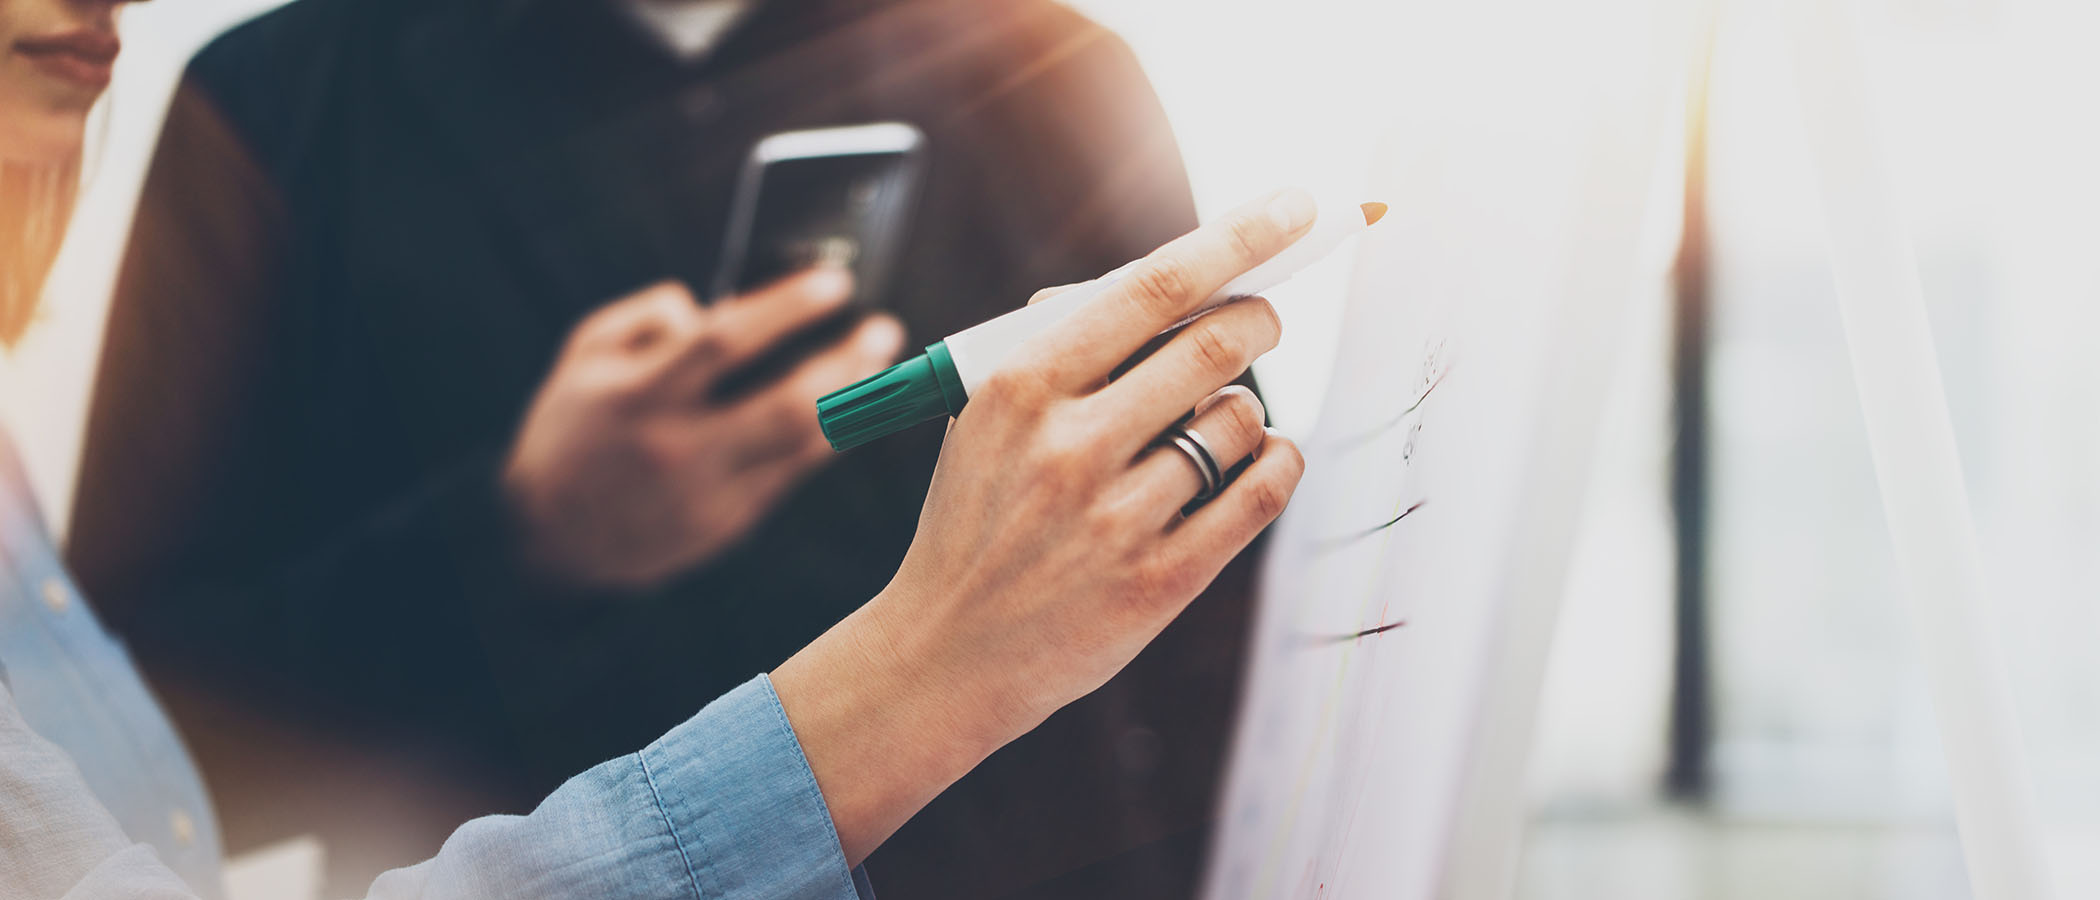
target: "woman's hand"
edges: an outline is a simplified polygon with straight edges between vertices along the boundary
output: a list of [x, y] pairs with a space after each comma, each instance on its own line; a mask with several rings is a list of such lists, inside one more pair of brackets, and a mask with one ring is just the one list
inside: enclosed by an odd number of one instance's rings
[[[1265, 299], [1237, 301], [1198, 319], [1115, 380], [1109, 375], [1160, 332], [1181, 321], [1228, 280], [1280, 251], [1312, 224], [1314, 202], [1294, 189], [1249, 205], [1158, 250], [1104, 295], [1025, 346], [981, 386], [949, 432], [912, 547], [895, 579], [881, 594], [778, 668], [772, 681], [822, 788], [849, 860], [859, 861], [918, 809], [994, 750], [1036, 726], [1053, 711], [1105, 683], [1167, 625], [1284, 507], [1302, 474], [1303, 460], [1291, 442], [1264, 431], [1261, 404], [1244, 388], [1224, 388], [1280, 337], [1278, 321]], [[1210, 444], [1222, 469], [1254, 457], [1237, 479], [1184, 519], [1182, 511], [1203, 484], [1189, 459], [1154, 442], [1194, 407], [1192, 427]]]

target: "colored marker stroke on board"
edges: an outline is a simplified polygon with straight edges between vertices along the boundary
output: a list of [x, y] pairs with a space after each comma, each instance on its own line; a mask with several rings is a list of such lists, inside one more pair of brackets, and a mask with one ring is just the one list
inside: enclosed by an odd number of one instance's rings
[[1408, 623], [1402, 619], [1357, 631], [1339, 634], [1303, 634], [1299, 639], [1303, 645], [1316, 647], [1342, 644], [1386, 633], [1403, 627]]
[[[1404, 618], [1348, 633], [1329, 635], [1304, 634], [1296, 643], [1302, 651], [1337, 646], [1343, 652], [1333, 661], [1333, 669], [1314, 724], [1312, 738], [1305, 746], [1284, 804], [1282, 820], [1273, 832], [1251, 883], [1251, 896], [1274, 895], [1290, 834], [1298, 827], [1317, 764], [1335, 737], [1337, 713], [1353, 668], [1355, 651], [1363, 640], [1396, 631], [1407, 626]], [[1431, 347], [1424, 363], [1423, 387], [1404, 409], [1376, 427], [1331, 445], [1336, 453], [1349, 453], [1414, 419], [1414, 427], [1403, 452], [1403, 464], [1411, 462], [1421, 425], [1416, 415], [1449, 374], [1451, 366], [1445, 359], [1444, 344], [1440, 341]], [[1428, 503], [1426, 498], [1409, 504], [1401, 497], [1389, 519], [1361, 531], [1313, 541], [1315, 554], [1321, 554], [1377, 536], [1389, 544], [1396, 526]], [[1371, 611], [1372, 593], [1363, 596], [1358, 621]], [[1317, 895], [1325, 895], [1327, 885], [1320, 880]]]
[[1452, 370], [1448, 365], [1436, 370], [1434, 375], [1410, 404], [1381, 424], [1336, 442], [1334, 446], [1337, 452], [1347, 453], [1370, 443], [1404, 423], [1421, 408]]
[[1390, 519], [1365, 529], [1340, 536], [1323, 539], [1317, 542], [1316, 549], [1323, 552], [1339, 549], [1361, 540], [1374, 536], [1393, 527], [1427, 504], [1428, 500], [1424, 499], [1416, 502], [1402, 510]]
[[[1338, 645], [1343, 652], [1335, 662], [1331, 680], [1320, 705], [1312, 739], [1304, 749], [1286, 804], [1282, 822], [1272, 834], [1262, 862], [1255, 871], [1252, 896], [1272, 894], [1290, 834], [1296, 829], [1318, 761], [1335, 735], [1337, 712], [1345, 692], [1356, 648], [1361, 640], [1405, 627], [1406, 620], [1402, 619], [1347, 634], [1322, 636], [1308, 635], [1301, 649]], [[1392, 518], [1377, 526], [1342, 538], [1345, 543], [1380, 535], [1390, 542], [1393, 527], [1426, 504], [1426, 498], [1397, 511]], [[1362, 600], [1358, 621], [1369, 612], [1373, 596], [1367, 592]]]

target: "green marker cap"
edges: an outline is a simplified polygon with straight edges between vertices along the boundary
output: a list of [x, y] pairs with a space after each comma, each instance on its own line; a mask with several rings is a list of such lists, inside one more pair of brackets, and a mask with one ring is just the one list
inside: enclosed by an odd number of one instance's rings
[[817, 403], [820, 426], [834, 451], [844, 451], [938, 417], [959, 414], [968, 398], [944, 342], [936, 342], [921, 354], [849, 386], [821, 397]]

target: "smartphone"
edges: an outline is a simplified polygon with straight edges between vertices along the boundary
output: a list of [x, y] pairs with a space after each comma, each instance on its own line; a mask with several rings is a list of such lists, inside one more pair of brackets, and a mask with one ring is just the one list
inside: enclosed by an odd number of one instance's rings
[[900, 121], [784, 132], [764, 138], [753, 147], [737, 183], [711, 297], [718, 298], [742, 293], [816, 264], [845, 266], [854, 275], [856, 304], [862, 309], [881, 293], [910, 224], [921, 176], [925, 139], [920, 129]]

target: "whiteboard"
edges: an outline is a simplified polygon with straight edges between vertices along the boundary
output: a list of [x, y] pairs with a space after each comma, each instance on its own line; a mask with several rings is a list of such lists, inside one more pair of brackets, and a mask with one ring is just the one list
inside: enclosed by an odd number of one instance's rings
[[[1508, 894], [1533, 712], [1604, 389], [1629, 296], [1660, 287], [1669, 239], [1650, 226], [1673, 223], [1674, 194], [1658, 207], [1660, 168], [1685, 33], [1642, 2], [1585, 5], [1579, 14], [1543, 4], [1483, 4], [1423, 21], [1411, 44], [1448, 47], [1432, 80], [1395, 81], [1396, 130], [1379, 155], [1373, 197], [1393, 207], [1361, 247], [1325, 407], [1305, 449], [1308, 475], [1270, 542], [1248, 680], [1207, 879], [1207, 898], [1484, 897]], [[1515, 7], [1527, 13], [1525, 26], [1509, 26]]]

